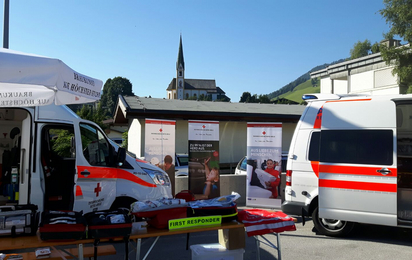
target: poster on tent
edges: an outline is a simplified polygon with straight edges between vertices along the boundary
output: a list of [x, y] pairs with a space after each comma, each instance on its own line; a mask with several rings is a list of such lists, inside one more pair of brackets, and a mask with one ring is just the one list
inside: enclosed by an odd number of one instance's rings
[[280, 208], [281, 204], [280, 190], [281, 172], [282, 134], [282, 123], [259, 123], [247, 122], [247, 160], [246, 205], [249, 206], [253, 206], [275, 208]]
[[194, 193], [196, 199], [205, 199], [219, 197], [220, 195], [220, 183], [219, 160], [219, 122], [215, 121], [199, 121], [189, 120], [188, 132], [189, 154], [189, 190]]
[[173, 194], [174, 187], [175, 167], [174, 169], [175, 161], [175, 126], [176, 122], [173, 120], [168, 120], [146, 119], [145, 122], [145, 158], [148, 162], [161, 168], [167, 172], [172, 183], [172, 192]]

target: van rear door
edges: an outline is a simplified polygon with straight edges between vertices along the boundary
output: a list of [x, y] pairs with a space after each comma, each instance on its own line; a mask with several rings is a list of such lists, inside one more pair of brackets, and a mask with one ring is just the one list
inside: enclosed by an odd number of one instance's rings
[[396, 143], [396, 108], [395, 103], [389, 100], [374, 100], [370, 99], [326, 102], [323, 107], [321, 123], [319, 175], [319, 214], [320, 218], [336, 219], [364, 223], [397, 226], [397, 165], [395, 149]]

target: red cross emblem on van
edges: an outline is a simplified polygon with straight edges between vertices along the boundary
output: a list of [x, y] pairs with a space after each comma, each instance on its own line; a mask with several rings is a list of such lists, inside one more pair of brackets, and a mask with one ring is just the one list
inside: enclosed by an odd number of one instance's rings
[[101, 191], [100, 183], [97, 183], [97, 186], [94, 190], [95, 194], [96, 192], [96, 197], [100, 196], [99, 195], [99, 191], [100, 193]]

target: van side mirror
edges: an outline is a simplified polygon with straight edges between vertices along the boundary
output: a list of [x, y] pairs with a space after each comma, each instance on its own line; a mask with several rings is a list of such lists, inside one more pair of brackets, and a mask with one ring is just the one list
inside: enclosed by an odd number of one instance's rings
[[126, 149], [121, 147], [119, 147], [117, 153], [117, 157], [116, 162], [118, 166], [120, 166], [125, 162], [126, 158]]

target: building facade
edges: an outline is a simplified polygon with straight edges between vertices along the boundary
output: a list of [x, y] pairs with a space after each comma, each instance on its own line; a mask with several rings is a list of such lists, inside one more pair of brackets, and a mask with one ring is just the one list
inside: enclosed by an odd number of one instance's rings
[[238, 162], [247, 152], [247, 122], [277, 122], [282, 123], [282, 151], [288, 151], [294, 130], [306, 106], [298, 105], [244, 103], [217, 102], [186, 100], [174, 100], [154, 98], [149, 98], [133, 96], [119, 96], [119, 98], [114, 118], [114, 125], [127, 125], [129, 130], [128, 133], [128, 150], [133, 153], [138, 157], [143, 157], [145, 153], [145, 119], [164, 119], [176, 121], [176, 128], [175, 145], [176, 153], [188, 153], [188, 120], [202, 120], [219, 121], [220, 153], [220, 163], [229, 163]]
[[[375, 95], [398, 94], [402, 94], [406, 93], [406, 89], [399, 85], [399, 80], [398, 76], [392, 74], [393, 66], [385, 63], [380, 53], [376, 53], [363, 57], [328, 66], [327, 68], [317, 71], [311, 73], [311, 78], [320, 78], [320, 93], [331, 94], [366, 94]], [[399, 44], [399, 41], [393, 40], [392, 39], [390, 43], [389, 41], [385, 44]]]

